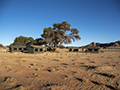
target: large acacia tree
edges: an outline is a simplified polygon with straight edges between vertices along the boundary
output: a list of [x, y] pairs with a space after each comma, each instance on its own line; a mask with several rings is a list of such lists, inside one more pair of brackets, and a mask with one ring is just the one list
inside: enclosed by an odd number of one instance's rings
[[72, 42], [72, 40], [75, 41], [76, 40], [80, 40], [81, 39], [79, 35], [78, 36], [79, 31], [75, 28], [72, 28], [71, 30], [70, 26], [72, 26], [66, 21], [61, 22], [63, 23], [55, 23], [53, 24], [53, 28], [49, 27], [50, 28], [44, 28], [43, 33], [42, 35], [41, 35], [44, 40], [42, 41], [50, 44], [54, 44], [54, 45], [56, 48], [57, 51], [58, 44], [62, 44], [63, 43], [68, 44]]

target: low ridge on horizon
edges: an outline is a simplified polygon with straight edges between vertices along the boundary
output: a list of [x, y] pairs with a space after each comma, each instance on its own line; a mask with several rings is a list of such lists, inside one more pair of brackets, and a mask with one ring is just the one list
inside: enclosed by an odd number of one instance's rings
[[96, 42], [98, 43], [94, 42], [93, 42], [85, 46], [94, 46], [107, 47], [120, 47], [120, 40], [117, 41], [108, 43], [102, 43]]

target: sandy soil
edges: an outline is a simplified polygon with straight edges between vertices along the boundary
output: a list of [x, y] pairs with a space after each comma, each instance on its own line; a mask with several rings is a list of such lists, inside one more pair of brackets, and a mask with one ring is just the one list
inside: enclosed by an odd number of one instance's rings
[[0, 49], [0, 90], [120, 90], [120, 49], [118, 50], [102, 50], [105, 52], [101, 52], [97, 54], [91, 53], [72, 52], [68, 52], [68, 50], [66, 49], [58, 49], [59, 53], [51, 52], [46, 52], [42, 54], [29, 54], [17, 52], [18, 53], [10, 53], [5, 50], [7, 49]]

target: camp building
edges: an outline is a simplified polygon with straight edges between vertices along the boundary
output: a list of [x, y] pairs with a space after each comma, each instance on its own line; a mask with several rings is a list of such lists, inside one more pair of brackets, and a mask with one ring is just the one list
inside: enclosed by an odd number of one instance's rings
[[20, 45], [11, 45], [9, 48], [10, 52], [21, 52], [25, 50], [27, 50], [26, 46]]
[[43, 53], [44, 51], [44, 47], [36, 45], [29, 45], [31, 46], [27, 46], [28, 53]]
[[70, 53], [72, 51], [79, 51], [79, 48], [72, 48], [74, 47], [70, 48], [69, 49]]
[[82, 47], [82, 51], [83, 53], [85, 48], [85, 52], [87, 52], [90, 53], [88, 52], [93, 53], [99, 53], [100, 49], [100, 47], [98, 46], [90, 46], [86, 47]]

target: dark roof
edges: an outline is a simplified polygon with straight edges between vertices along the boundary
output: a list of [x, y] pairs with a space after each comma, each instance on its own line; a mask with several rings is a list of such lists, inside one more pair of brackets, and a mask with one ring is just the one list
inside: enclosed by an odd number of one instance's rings
[[39, 48], [46, 48], [41, 46], [35, 45], [31, 45], [27, 47]]
[[13, 48], [11, 47], [16, 48], [21, 48], [19, 47], [23, 48], [26, 48], [26, 46], [20, 45], [12, 45], [9, 47]]
[[100, 47], [98, 46], [89, 46], [84, 48], [95, 49], [100, 49]]

